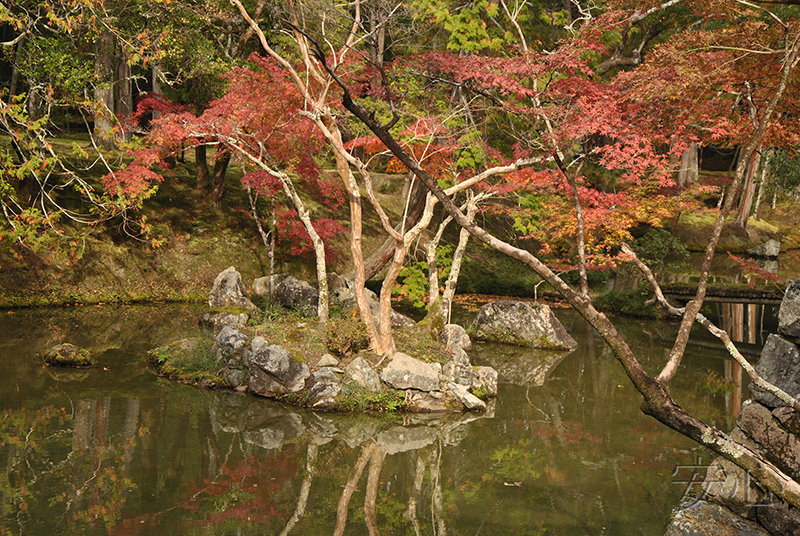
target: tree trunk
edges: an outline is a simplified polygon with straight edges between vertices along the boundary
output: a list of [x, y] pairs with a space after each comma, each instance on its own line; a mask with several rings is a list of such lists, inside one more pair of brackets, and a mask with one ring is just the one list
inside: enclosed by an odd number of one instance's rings
[[[449, 275], [446, 282], [444, 292], [442, 298], [442, 309], [446, 315], [446, 320], [449, 324], [452, 304], [461, 267], [464, 255], [469, 238], [469, 232], [462, 227], [459, 234], [459, 242], [453, 254], [453, 259]], [[467, 217], [469, 221], [473, 221], [477, 206], [476, 200], [470, 199], [467, 210]]]
[[760, 162], [760, 153], [754, 152], [748, 166], [744, 185], [735, 222], [736, 225], [743, 229], [747, 229], [747, 224], [751, 211], [756, 188], [756, 175]]
[[[124, 54], [118, 60], [116, 64], [115, 75], [115, 111], [118, 118], [129, 118], [133, 111], [132, 77], [130, 65], [128, 64], [127, 59]], [[130, 142], [132, 139], [132, 125], [127, 121], [122, 120], [121, 124], [122, 128], [119, 137], [123, 142]]]
[[698, 181], [699, 176], [698, 145], [696, 142], [692, 142], [687, 150], [682, 154], [680, 161], [680, 166], [677, 179], [677, 186], [683, 188]]
[[94, 121], [94, 135], [98, 144], [107, 149], [114, 148], [114, 91], [113, 87], [114, 77], [114, 66], [113, 62], [115, 43], [113, 35], [108, 31], [101, 33], [95, 44], [96, 48], [94, 71], [95, 78], [94, 95], [95, 104]]
[[763, 207], [762, 203], [769, 176], [769, 167], [772, 151], [768, 151], [765, 155], [761, 171], [761, 176], [758, 187], [758, 192], [755, 203], [754, 210], [756, 220], [760, 220]]
[[215, 155], [215, 159], [213, 172], [213, 176], [209, 198], [214, 205], [218, 205], [220, 202], [224, 193], [224, 187], [227, 169], [231, 158], [230, 152], [222, 149], [218, 149]]
[[[407, 188], [411, 187], [411, 199], [405, 221], [398, 223], [395, 228], [399, 233], [403, 227], [408, 228], [412, 227], [418, 223], [424, 211], [426, 195], [427, 191], [419, 180], [410, 180]], [[392, 258], [394, 254], [395, 239], [388, 237], [364, 262], [364, 272], [365, 280], [369, 280], [376, 276]], [[353, 274], [351, 273], [347, 274], [348, 279], [353, 279]], [[403, 196], [407, 196], [407, 190], [404, 190]]]
[[196, 173], [197, 177], [196, 190], [201, 193], [204, 193], [208, 191], [210, 186], [210, 180], [209, 171], [207, 163], [207, 146], [201, 143], [195, 146]]

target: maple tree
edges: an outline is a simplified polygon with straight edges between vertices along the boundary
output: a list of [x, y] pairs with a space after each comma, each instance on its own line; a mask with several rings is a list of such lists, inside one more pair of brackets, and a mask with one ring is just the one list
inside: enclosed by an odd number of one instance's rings
[[[668, 194], [673, 185], [670, 151], [680, 155], [690, 141], [723, 139], [742, 146], [739, 163], [727, 189], [737, 192], [759, 147], [795, 136], [792, 121], [781, 121], [780, 106], [791, 106], [795, 72], [800, 56], [798, 21], [737, 3], [719, 11], [698, 1], [690, 4], [700, 17], [716, 18], [721, 23], [676, 35], [652, 52], [642, 68], [620, 74], [608, 82], [596, 77], [590, 59], [610, 53], [603, 41], [603, 33], [665, 9], [666, 4], [601, 14], [587, 12], [572, 37], [553, 51], [500, 56], [435, 52], [410, 56], [396, 62], [397, 70], [385, 69], [386, 88], [367, 93], [344, 76], [340, 64], [330, 60], [321, 37], [295, 36], [308, 45], [312, 61], [340, 86], [342, 105], [371, 130], [376, 138], [430, 190], [451, 217], [480, 241], [525, 263], [561, 294], [602, 335], [643, 398], [643, 411], [750, 472], [761, 484], [791, 504], [800, 505], [800, 485], [763, 456], [710, 425], [685, 412], [666, 391], [684, 353], [691, 325], [698, 322], [728, 343], [727, 335], [698, 313], [705, 295], [709, 269], [725, 219], [734, 207], [735, 195], [725, 195], [705, 256], [696, 297], [682, 310], [668, 305], [650, 271], [624, 242], [626, 226], [639, 221], [657, 226], [659, 204], [670, 202]], [[516, 141], [516, 156], [540, 158], [510, 171], [509, 189], [534, 186], [561, 200], [560, 212], [574, 217], [571, 235], [580, 275], [580, 288], [575, 290], [539, 257], [498, 238], [465, 216], [441, 185], [435, 172], [406, 143], [399, 125], [412, 102], [418, 108], [427, 101], [431, 115], [445, 101], [435, 89], [442, 86], [470, 91], [506, 123], [506, 135]], [[678, 336], [665, 368], [656, 376], [647, 373], [608, 317], [596, 310], [587, 291], [586, 265], [615, 252], [607, 246], [616, 246], [647, 275], [662, 306], [682, 320]], [[583, 172], [590, 164], [608, 171], [626, 190], [610, 193], [591, 188]], [[758, 385], [762, 385], [793, 407], [800, 407], [800, 402], [761, 379], [734, 349], [730, 351]], [[620, 233], [602, 219], [616, 210], [624, 220]], [[756, 98], [750, 69], [755, 62], [767, 82], [760, 81]], [[660, 203], [644, 207], [638, 201], [656, 197]], [[502, 151], [484, 152], [489, 158], [502, 159]], [[739, 17], [740, 10], [755, 9], [750, 17]], [[687, 69], [699, 57], [701, 69]], [[586, 143], [601, 136], [604, 143]], [[611, 237], [601, 248], [594, 244]], [[382, 118], [374, 110], [389, 111]], [[668, 141], [669, 152], [660, 148]], [[625, 206], [626, 198], [636, 200]]]

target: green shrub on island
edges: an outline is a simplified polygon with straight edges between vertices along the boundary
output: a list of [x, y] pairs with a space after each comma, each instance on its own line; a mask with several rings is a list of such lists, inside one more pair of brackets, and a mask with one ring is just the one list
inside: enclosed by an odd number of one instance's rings
[[218, 385], [224, 385], [224, 381], [219, 374], [219, 369], [212, 347], [212, 340], [205, 338], [183, 339], [155, 349], [149, 352], [150, 361], [158, 368], [161, 375], [181, 382], [195, 384], [206, 381]]

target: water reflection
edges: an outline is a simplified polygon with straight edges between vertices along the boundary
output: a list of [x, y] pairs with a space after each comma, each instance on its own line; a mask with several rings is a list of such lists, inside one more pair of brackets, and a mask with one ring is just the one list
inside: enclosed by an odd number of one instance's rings
[[[684, 490], [671, 480], [674, 465], [694, 463], [700, 451], [695, 445], [640, 413], [638, 396], [599, 337], [576, 314], [557, 312], [581, 348], [570, 354], [544, 356], [486, 344], [476, 345], [473, 362], [497, 367], [503, 379], [497, 404], [486, 414], [435, 416], [338, 415], [303, 411], [246, 395], [205, 391], [160, 380], [146, 367], [145, 351], [152, 347], [193, 333], [197, 309], [165, 307], [16, 312], [0, 315], [0, 364], [0, 458], [4, 463], [0, 484], [0, 526], [11, 534], [463, 534], [616, 534], [661, 536]], [[672, 325], [628, 320], [620, 325], [647, 367], [660, 367]], [[62, 337], [92, 350], [100, 365], [87, 371], [55, 373], [34, 356]], [[688, 383], [673, 386], [677, 398], [701, 413], [724, 419], [725, 401]], [[718, 354], [711, 349], [695, 355], [697, 371], [723, 366]]]

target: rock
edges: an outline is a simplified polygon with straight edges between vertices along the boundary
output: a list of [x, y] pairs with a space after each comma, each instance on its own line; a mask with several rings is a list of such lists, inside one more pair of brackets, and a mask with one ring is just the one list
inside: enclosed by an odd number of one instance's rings
[[475, 370], [477, 376], [474, 380], [471, 388], [473, 392], [477, 390], [483, 390], [488, 396], [492, 397], [497, 396], [498, 388], [498, 372], [491, 367], [485, 366], [475, 367]]
[[754, 256], [763, 257], [778, 257], [780, 252], [781, 244], [780, 242], [774, 239], [770, 239], [765, 242], [748, 250], [747, 253]]
[[326, 370], [314, 372], [309, 380], [310, 386], [308, 400], [308, 404], [312, 409], [330, 410], [338, 409], [338, 402], [334, 399], [341, 393], [341, 382], [331, 371]]
[[245, 287], [236, 268], [232, 266], [217, 275], [213, 284], [209, 297], [208, 303], [210, 308], [240, 307], [244, 307], [251, 313], [255, 312], [259, 309], [250, 301]]
[[223, 312], [219, 313], [205, 312], [200, 319], [200, 324], [216, 330], [229, 326], [235, 328], [242, 328], [248, 325], [250, 315], [247, 313], [235, 313]]
[[249, 377], [245, 371], [235, 368], [227, 368], [222, 371], [222, 376], [227, 386], [234, 389], [244, 384], [248, 381]]
[[336, 367], [339, 363], [337, 359], [330, 354], [326, 353], [320, 359], [317, 364], [318, 367]]
[[45, 357], [45, 362], [51, 366], [56, 366], [78, 368], [86, 368], [95, 365], [88, 350], [76, 347], [70, 343], [62, 343], [51, 348]]
[[471, 386], [474, 382], [477, 376], [477, 375], [471, 365], [453, 360], [448, 362], [443, 366], [442, 373], [447, 379], [465, 386]]
[[447, 350], [452, 350], [452, 348], [457, 347], [467, 351], [472, 349], [472, 344], [469, 336], [464, 328], [455, 324], [447, 324], [438, 336], [438, 341], [442, 344], [444, 344]]
[[[778, 335], [770, 334], [762, 350], [760, 359], [755, 369], [761, 377], [779, 387], [791, 395], [796, 396], [800, 395], [800, 351], [797, 346]], [[756, 386], [752, 384], [751, 391], [755, 399], [767, 406], [772, 408], [786, 405], [778, 398]]]
[[800, 509], [788, 505], [780, 501], [776, 501], [773, 503], [760, 505], [757, 511], [757, 521], [773, 536], [795, 535], [800, 534]]
[[219, 332], [215, 338], [212, 349], [217, 357], [217, 361], [224, 359], [234, 359], [238, 361], [242, 361], [242, 355], [247, 348], [248, 337], [244, 334], [230, 326], [225, 325]]
[[396, 389], [416, 389], [422, 391], [437, 391], [439, 388], [439, 372], [437, 368], [432, 365], [413, 358], [403, 353], [397, 352], [389, 363], [383, 370], [380, 377], [383, 381]]
[[252, 354], [249, 360], [248, 366], [250, 374], [249, 389], [254, 393], [262, 396], [275, 397], [289, 393], [301, 391], [305, 386], [305, 381], [310, 375], [308, 365], [294, 361], [288, 351], [277, 345], [268, 345], [262, 337], [256, 337], [251, 344], [251, 350]]
[[266, 276], [255, 279], [251, 285], [250, 290], [250, 295], [252, 300], [260, 302], [269, 301], [273, 298], [270, 292], [270, 279], [272, 279], [272, 287], [274, 292], [275, 287], [289, 275], [287, 274], [277, 274], [271, 277]]
[[471, 393], [463, 386], [453, 382], [448, 382], [447, 387], [449, 391], [453, 393], [458, 400], [469, 410], [486, 411], [486, 404], [480, 399]]
[[331, 301], [337, 303], [341, 303], [350, 296], [352, 297], [353, 282], [350, 280], [334, 272], [328, 272], [328, 288]]
[[796, 480], [800, 475], [800, 439], [781, 426], [779, 421], [774, 417], [770, 410], [761, 404], [751, 399], [744, 403], [740, 412], [737, 422], [739, 427], [754, 441], [765, 449], [765, 455]]
[[571, 350], [578, 347], [577, 342], [569, 335], [564, 327], [558, 320], [547, 305], [543, 304], [506, 300], [502, 300], [484, 305], [480, 310], [471, 328], [472, 336], [477, 339], [494, 342], [514, 344], [530, 347], [555, 350], [560, 349]]
[[357, 357], [346, 367], [345, 372], [349, 378], [367, 390], [375, 392], [382, 390], [382, 385], [379, 377], [377, 373], [365, 359]]
[[278, 302], [288, 309], [296, 310], [309, 317], [316, 316], [319, 299], [319, 294], [317, 290], [308, 283], [297, 279], [291, 276], [288, 276], [275, 287], [275, 297]]
[[789, 282], [779, 310], [778, 319], [778, 332], [792, 339], [800, 339], [800, 280]]
[[437, 436], [436, 431], [426, 426], [410, 427], [396, 426], [387, 430], [378, 433], [376, 439], [377, 444], [385, 450], [388, 455], [419, 449], [432, 444], [437, 440]]
[[412, 398], [412, 401], [416, 410], [422, 413], [447, 413], [457, 411], [454, 406], [452, 400], [444, 396], [439, 392], [433, 392], [429, 393], [423, 392], [416, 395]]
[[724, 458], [718, 456], [708, 468], [703, 486], [704, 492], [704, 498], [712, 502], [725, 506], [735, 513], [745, 518], [754, 519], [756, 512], [756, 504], [762, 500], [764, 494], [747, 472]]
[[668, 527], [665, 536], [769, 536], [769, 533], [754, 522], [743, 519], [724, 507], [703, 501], [699, 501], [694, 504], [681, 510], [677, 513]]

